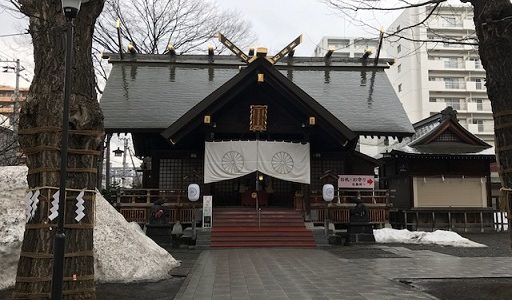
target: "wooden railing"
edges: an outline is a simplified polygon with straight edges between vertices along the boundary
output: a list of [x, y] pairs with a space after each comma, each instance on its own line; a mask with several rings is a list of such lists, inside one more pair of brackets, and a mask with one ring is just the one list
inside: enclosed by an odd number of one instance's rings
[[121, 189], [116, 194], [115, 199], [113, 204], [125, 218], [128, 222], [148, 223], [151, 207], [155, 201], [159, 200], [167, 211], [169, 215], [168, 219], [170, 223], [174, 223], [179, 220], [182, 223], [192, 223], [194, 219], [194, 208], [202, 206], [201, 201], [193, 203], [188, 200], [184, 191], [182, 190], [143, 189]]
[[[322, 223], [328, 220], [335, 224], [348, 224], [350, 219], [350, 207], [346, 206], [347, 207], [337, 207], [315, 208], [311, 208], [311, 221], [317, 223]], [[368, 207], [369, 211], [370, 223], [375, 224], [382, 224], [386, 223], [388, 210], [386, 207]]]
[[185, 205], [190, 204], [187, 198], [184, 190], [158, 189], [120, 189], [116, 194], [115, 204], [120, 207], [127, 206], [124, 204], [130, 204], [130, 206], [141, 204], [151, 204], [157, 200], [174, 205], [178, 205], [182, 204]]
[[[150, 209], [154, 202], [159, 200], [169, 213], [169, 222], [173, 223], [179, 220], [182, 223], [192, 223], [194, 219], [194, 208], [202, 207], [201, 199], [197, 202], [193, 203], [188, 200], [184, 190], [140, 189], [122, 189], [118, 191], [113, 199], [113, 204], [127, 220], [131, 222], [146, 223], [149, 221]], [[385, 223], [390, 200], [394, 194], [394, 190], [340, 190], [340, 199], [339, 203], [336, 197], [332, 204], [326, 203], [321, 197], [321, 195], [313, 194], [310, 197], [310, 202], [311, 214], [314, 222], [323, 222], [326, 218], [335, 223], [349, 223], [349, 209], [355, 205], [349, 201], [351, 197], [359, 197], [369, 207], [370, 213], [370, 219], [372, 223], [379, 224]], [[295, 209], [304, 211], [304, 200], [302, 195], [296, 194], [294, 201], [294, 205]]]
[[[392, 200], [395, 196], [396, 190], [347, 190], [339, 189], [339, 198], [337, 194], [330, 205], [344, 206], [352, 204], [352, 198], [359, 198], [362, 202], [368, 205], [387, 206], [391, 206]], [[329, 203], [324, 201], [322, 195], [314, 191], [310, 196], [309, 202], [311, 207], [328, 207]], [[305, 210], [305, 200], [303, 194], [297, 193], [294, 197], [294, 208], [297, 210]]]

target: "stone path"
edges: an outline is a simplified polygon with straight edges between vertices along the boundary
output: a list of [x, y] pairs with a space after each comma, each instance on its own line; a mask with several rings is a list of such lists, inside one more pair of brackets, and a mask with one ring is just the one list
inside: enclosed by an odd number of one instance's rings
[[400, 258], [384, 258], [344, 259], [320, 249], [240, 249], [210, 250], [202, 252], [191, 273], [187, 278], [175, 299], [343, 299], [378, 300], [391, 299], [434, 299], [436, 298], [397, 281], [400, 279], [419, 278], [499, 277], [512, 275], [512, 257], [456, 257], [429, 251], [415, 251], [400, 247], [377, 246], [383, 250], [400, 255]]

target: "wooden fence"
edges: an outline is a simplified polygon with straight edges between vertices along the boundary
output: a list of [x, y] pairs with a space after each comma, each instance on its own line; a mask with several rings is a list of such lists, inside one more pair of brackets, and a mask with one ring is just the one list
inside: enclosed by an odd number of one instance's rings
[[506, 212], [497, 211], [491, 208], [484, 208], [480, 209], [472, 208], [452, 208], [440, 209], [442, 208], [426, 209], [398, 210], [390, 212], [390, 223], [395, 228], [406, 228], [410, 230], [422, 230], [433, 231], [438, 229], [445, 230], [450, 230], [462, 232], [479, 231], [479, 232], [492, 231], [504, 231], [508, 230], [508, 221]]

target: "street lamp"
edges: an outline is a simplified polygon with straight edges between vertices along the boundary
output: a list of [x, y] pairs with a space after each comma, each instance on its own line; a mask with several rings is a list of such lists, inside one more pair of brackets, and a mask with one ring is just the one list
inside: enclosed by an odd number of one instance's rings
[[57, 232], [55, 236], [54, 245], [52, 284], [51, 296], [52, 300], [58, 300], [62, 299], [63, 278], [65, 242], [66, 237], [64, 232], [66, 188], [67, 167], [68, 145], [69, 115], [69, 106], [71, 91], [71, 70], [72, 62], [73, 32], [74, 26], [73, 19], [77, 17], [82, 2], [86, 2], [89, 0], [62, 0], [62, 4], [63, 12], [66, 18], [66, 38], [65, 61], [64, 96], [63, 105], [63, 116], [61, 150], [60, 175], [59, 195], [58, 222]]

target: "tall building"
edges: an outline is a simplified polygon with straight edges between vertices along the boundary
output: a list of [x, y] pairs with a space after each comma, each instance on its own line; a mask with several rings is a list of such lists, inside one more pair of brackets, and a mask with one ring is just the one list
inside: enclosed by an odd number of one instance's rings
[[352, 38], [346, 37], [324, 36], [316, 47], [314, 52], [314, 56], [324, 56], [329, 49], [335, 50], [332, 55], [334, 57], [344, 57], [357, 58], [362, 57], [366, 50], [368, 49], [375, 53], [378, 46], [378, 38]]
[[[0, 85], [0, 126], [6, 127], [11, 126], [13, 122], [15, 117], [13, 111], [14, 113], [14, 105], [16, 97], [15, 96], [15, 87]], [[29, 89], [20, 89], [19, 92], [20, 93], [19, 98], [19, 102], [24, 101]], [[18, 108], [19, 111], [19, 105]]]
[[[388, 76], [410, 119], [414, 123], [440, 112], [449, 105], [458, 111], [459, 122], [472, 133], [490, 144], [494, 144], [494, 129], [491, 105], [487, 95], [485, 84], [485, 72], [480, 61], [477, 46], [452, 43], [460, 39], [472, 43], [475, 36], [472, 7], [468, 6], [447, 6], [438, 8], [424, 24], [400, 32], [406, 39], [391, 38], [386, 40], [384, 47], [389, 55], [397, 60], [391, 68], [387, 70]], [[424, 20], [433, 7], [428, 6], [407, 9], [393, 22], [386, 32], [394, 32], [406, 27], [419, 23]], [[440, 42], [422, 42], [426, 40], [435, 40]]]

